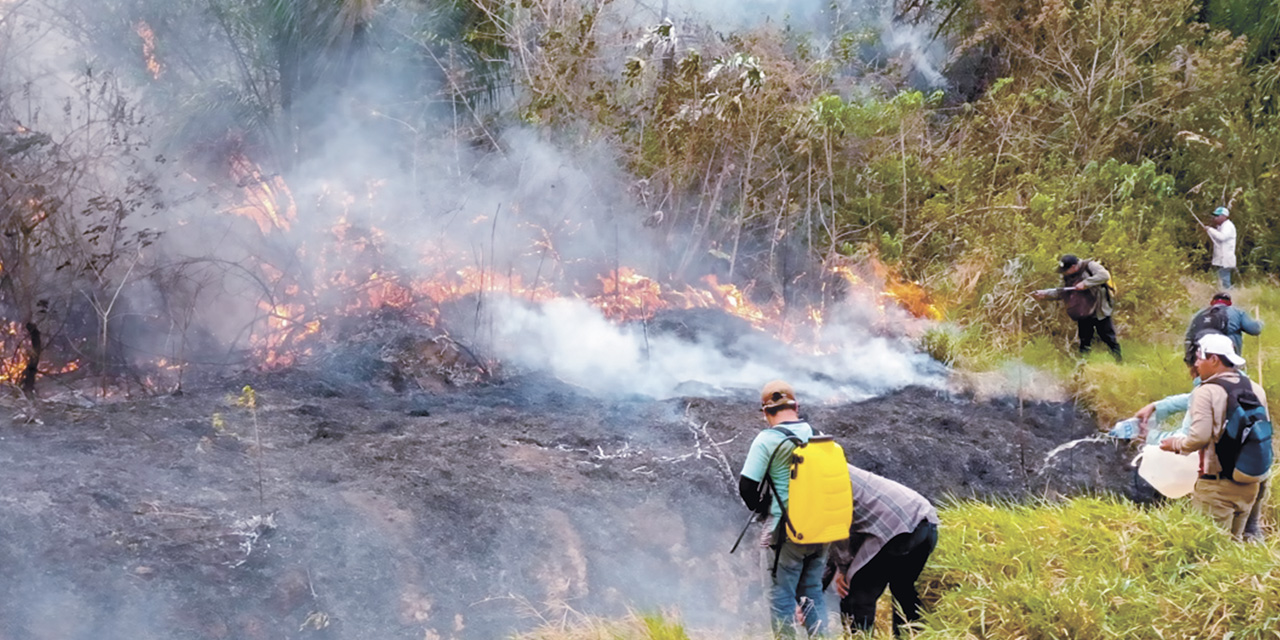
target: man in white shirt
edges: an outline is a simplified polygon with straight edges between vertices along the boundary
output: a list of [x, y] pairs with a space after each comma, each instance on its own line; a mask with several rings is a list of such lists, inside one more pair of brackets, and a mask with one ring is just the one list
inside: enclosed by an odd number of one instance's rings
[[1230, 211], [1225, 207], [1218, 207], [1213, 212], [1209, 225], [1201, 225], [1212, 241], [1213, 253], [1211, 264], [1216, 269], [1222, 290], [1231, 289], [1231, 271], [1237, 267], [1236, 252], [1237, 231], [1234, 225], [1229, 219]]

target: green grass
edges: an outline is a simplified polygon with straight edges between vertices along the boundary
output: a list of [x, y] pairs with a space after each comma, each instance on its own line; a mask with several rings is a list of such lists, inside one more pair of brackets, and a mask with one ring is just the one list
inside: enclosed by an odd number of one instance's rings
[[[1065, 638], [1094, 639], [1196, 638], [1226, 640], [1280, 637], [1280, 551], [1274, 534], [1267, 544], [1240, 544], [1181, 501], [1156, 508], [1143, 508], [1115, 498], [1081, 498], [1062, 502], [1025, 505], [966, 502], [942, 507], [939, 544], [919, 582], [925, 603], [925, 616], [916, 638], [935, 640], [965, 638], [1000, 640]], [[711, 630], [685, 629], [676, 615], [635, 614], [616, 621], [584, 617], [518, 637], [522, 640], [671, 640], [744, 638]], [[888, 637], [886, 619], [876, 637]]]
[[[1115, 364], [1103, 344], [1095, 344], [1094, 352], [1084, 359], [1075, 357], [1075, 328], [1070, 329], [1071, 342], [1054, 341], [1042, 336], [1028, 335], [996, 341], [978, 331], [951, 326], [935, 331], [922, 341], [931, 353], [944, 353], [957, 369], [975, 371], [1006, 370], [1015, 365], [1037, 369], [1061, 381], [1070, 393], [1096, 416], [1100, 430], [1105, 430], [1117, 420], [1128, 417], [1148, 402], [1190, 390], [1190, 378], [1182, 359], [1182, 341], [1186, 323], [1196, 311], [1206, 305], [1214, 290], [1207, 282], [1187, 281], [1188, 299], [1165, 327], [1128, 326], [1123, 316], [1117, 318], [1124, 358], [1123, 364]], [[1236, 306], [1253, 317], [1262, 319], [1266, 325], [1260, 337], [1244, 336], [1243, 356], [1249, 361], [1246, 370], [1255, 381], [1260, 380], [1271, 398], [1280, 392], [1280, 368], [1272, 374], [1271, 369], [1280, 364], [1280, 288], [1271, 282], [1235, 288], [1232, 293]], [[1071, 323], [1063, 314], [1061, 323]], [[992, 344], [1007, 346], [993, 350]]]
[[553, 624], [547, 624], [532, 632], [518, 636], [519, 640], [690, 640], [690, 636], [676, 614], [634, 612], [620, 619], [607, 619], [578, 614]]
[[1114, 498], [1084, 498], [1053, 504], [1020, 505], [962, 504], [945, 509], [939, 546], [923, 578], [925, 597], [931, 602], [921, 638], [1252, 638], [1275, 637], [1280, 624], [1280, 560], [1274, 540], [1264, 546], [1237, 543], [1182, 501], [1147, 510]]

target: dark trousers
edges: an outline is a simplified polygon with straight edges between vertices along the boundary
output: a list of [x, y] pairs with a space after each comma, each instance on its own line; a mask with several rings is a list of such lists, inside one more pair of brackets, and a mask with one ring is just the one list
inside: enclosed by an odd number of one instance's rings
[[893, 616], [894, 635], [899, 635], [902, 625], [919, 619], [920, 602], [915, 583], [937, 543], [937, 525], [923, 520], [914, 531], [895, 536], [864, 566], [851, 577], [848, 594], [840, 601], [841, 618], [849, 631], [871, 631], [874, 626], [877, 601], [887, 584], [896, 604]]
[[1268, 495], [1268, 489], [1269, 477], [1260, 482], [1258, 495], [1247, 519], [1243, 532], [1243, 536], [1246, 541], [1263, 541], [1263, 534], [1260, 525], [1260, 516]]
[[1117, 340], [1114, 326], [1111, 317], [1099, 319], [1093, 316], [1077, 320], [1079, 339], [1079, 349], [1082, 354], [1088, 353], [1091, 348], [1095, 332], [1100, 340], [1108, 346], [1114, 356], [1119, 360], [1121, 352], [1120, 346]]

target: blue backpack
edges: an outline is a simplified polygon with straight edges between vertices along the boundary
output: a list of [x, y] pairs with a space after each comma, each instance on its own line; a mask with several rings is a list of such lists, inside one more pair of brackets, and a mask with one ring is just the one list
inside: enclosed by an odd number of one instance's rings
[[1272, 426], [1267, 410], [1254, 392], [1248, 378], [1241, 373], [1237, 382], [1232, 383], [1219, 379], [1206, 381], [1224, 389], [1229, 394], [1223, 435], [1215, 445], [1215, 452], [1222, 467], [1222, 475], [1239, 483], [1256, 483], [1266, 478], [1273, 463]]

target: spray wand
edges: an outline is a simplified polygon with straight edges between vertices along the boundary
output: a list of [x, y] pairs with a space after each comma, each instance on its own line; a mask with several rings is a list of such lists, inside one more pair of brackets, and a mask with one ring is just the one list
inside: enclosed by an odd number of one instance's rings
[[740, 544], [752, 522], [756, 520], [758, 514], [752, 512], [736, 540], [730, 551], [730, 554], [734, 553]]

